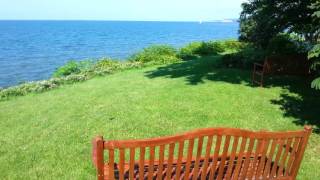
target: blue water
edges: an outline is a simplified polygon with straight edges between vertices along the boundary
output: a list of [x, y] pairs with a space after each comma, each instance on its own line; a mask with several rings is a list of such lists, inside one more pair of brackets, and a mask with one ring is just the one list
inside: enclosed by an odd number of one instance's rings
[[99, 21], [0, 21], [0, 87], [5, 87], [15, 85], [24, 82], [45, 79], [49, 78], [55, 69], [70, 60], [96, 59], [103, 57], [109, 57], [123, 59], [149, 45], [154, 44], [168, 44], [179, 47], [193, 41], [228, 39], [238, 37], [238, 23], [204, 23], [200, 24], [196, 22], [121, 22]]

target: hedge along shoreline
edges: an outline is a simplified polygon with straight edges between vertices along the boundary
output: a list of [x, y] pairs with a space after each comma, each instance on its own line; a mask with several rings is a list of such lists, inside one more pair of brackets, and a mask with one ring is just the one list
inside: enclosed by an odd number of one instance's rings
[[39, 93], [47, 91], [53, 89], [57, 88], [62, 85], [71, 84], [88, 80], [98, 76], [103, 76], [124, 70], [140, 68], [149, 66], [154, 65], [159, 65], [177, 62], [181, 61], [176, 50], [173, 47], [165, 45], [155, 45], [146, 48], [139, 52], [129, 57], [126, 61], [122, 61], [114, 59], [108, 58], [103, 58], [94, 62], [89, 60], [85, 61], [70, 61], [62, 67], [57, 68], [53, 75], [51, 79], [38, 81], [33, 81], [10, 87], [4, 89], [0, 89], [0, 101], [8, 100], [13, 97], [26, 95], [30, 93]]
[[[5, 89], [0, 89], [0, 101], [4, 101], [16, 96], [23, 96], [30, 93], [41, 93], [58, 87], [62, 85], [86, 81], [97, 76], [103, 76], [117, 72], [130, 69], [139, 68], [155, 65], [162, 65], [180, 62], [199, 58], [203, 56], [207, 56], [222, 55], [222, 66], [227, 67], [236, 67], [245, 68], [244, 66], [240, 66], [237, 64], [249, 64], [262, 59], [260, 58], [256, 58], [252, 59], [256, 53], [256, 49], [247, 43], [240, 42], [236, 40], [222, 40], [220, 41], [192, 42], [178, 49], [168, 45], [154, 45], [147, 47], [140, 51], [132, 55], [124, 61], [109, 58], [105, 58], [95, 61], [70, 61], [66, 64], [56, 69], [51, 79], [46, 80], [29, 82], [15, 86], [9, 87]], [[251, 62], [246, 62], [248, 58]]]

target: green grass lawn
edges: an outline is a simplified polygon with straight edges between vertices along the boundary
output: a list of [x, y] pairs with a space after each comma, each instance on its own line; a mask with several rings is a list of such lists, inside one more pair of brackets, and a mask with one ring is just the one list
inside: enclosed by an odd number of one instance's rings
[[266, 88], [250, 87], [250, 72], [233, 69], [215, 69], [211, 60], [207, 59], [192, 61], [167, 66], [130, 70], [72, 85], [68, 85], [42, 94], [32, 94], [0, 102], [0, 179], [95, 179], [95, 172], [91, 160], [91, 139], [97, 135], [102, 135], [107, 139], [132, 139], [154, 137], [176, 134], [197, 128], [210, 127], [234, 127], [255, 130], [266, 129], [274, 131], [295, 130], [301, 130], [304, 124], [313, 124], [317, 131], [312, 134], [299, 174], [299, 179], [316, 179], [320, 177], [320, 137], [319, 133], [320, 103], [319, 92], [312, 91], [303, 79], [288, 77], [268, 79]]

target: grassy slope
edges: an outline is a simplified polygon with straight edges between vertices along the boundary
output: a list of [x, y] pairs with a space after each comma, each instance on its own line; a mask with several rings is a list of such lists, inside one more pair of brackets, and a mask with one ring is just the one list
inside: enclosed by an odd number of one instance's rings
[[[104, 135], [108, 139], [122, 139], [154, 137], [173, 134], [196, 128], [221, 126], [230, 127], [238, 127], [256, 130], [262, 129], [275, 130], [290, 130], [301, 129], [302, 125], [296, 125], [297, 117], [286, 115], [285, 109], [281, 109], [281, 105], [273, 102], [281, 100], [282, 96], [289, 91], [280, 87], [260, 88], [253, 88], [247, 85], [250, 76], [249, 72], [234, 70], [215, 70], [209, 65], [205, 63], [188, 62], [163, 68], [149, 68], [127, 71], [104, 77], [96, 78], [83, 83], [67, 86], [41, 94], [33, 94], [0, 103], [0, 155], [0, 179], [49, 179], [53, 178], [66, 179], [94, 179], [95, 172], [91, 162], [91, 139], [98, 134]], [[320, 134], [313, 134], [299, 175], [300, 179], [315, 179], [319, 177], [320, 159], [316, 152], [320, 152]], [[289, 94], [293, 97], [297, 94]]]

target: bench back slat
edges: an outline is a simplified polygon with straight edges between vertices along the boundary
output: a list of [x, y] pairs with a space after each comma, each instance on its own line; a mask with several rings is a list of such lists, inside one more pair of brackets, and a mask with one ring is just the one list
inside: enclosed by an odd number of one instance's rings
[[159, 149], [159, 165], [158, 176], [157, 174], [158, 178], [158, 179], [162, 179], [164, 166], [164, 155], [165, 145], [161, 145]]
[[194, 170], [192, 174], [193, 174], [193, 180], [196, 180], [198, 176], [199, 169], [200, 159], [202, 154], [202, 150], [203, 142], [204, 137], [200, 137], [198, 141], [197, 151], [196, 154], [196, 158], [195, 163]]
[[135, 156], [135, 148], [130, 148], [130, 162], [129, 169], [130, 167], [129, 171], [129, 175], [130, 179], [134, 179], [134, 170]]
[[294, 160], [294, 159], [296, 155], [297, 149], [298, 151], [298, 146], [301, 140], [301, 138], [294, 138], [294, 140], [295, 140], [293, 145], [291, 151], [288, 162], [287, 167], [287, 169], [285, 171], [285, 176], [288, 176], [289, 172], [292, 168], [292, 167]]
[[208, 166], [210, 154], [212, 145], [213, 137], [214, 136], [209, 136], [207, 141], [206, 148], [204, 163], [203, 169], [201, 173], [201, 180], [202, 180], [206, 179]]
[[257, 167], [258, 169], [258, 163], [257, 165], [258, 160], [258, 156], [261, 155], [262, 147], [262, 141], [261, 139], [257, 139], [256, 142], [256, 147], [254, 151], [253, 152], [253, 164], [251, 165], [250, 166], [247, 173], [247, 177], [248, 179], [252, 179], [253, 175], [256, 171]]
[[179, 144], [178, 157], [177, 161], [176, 174], [176, 178], [179, 179], [180, 179], [181, 172], [182, 160], [182, 159], [184, 155], [184, 143], [185, 145], [184, 141], [180, 141]]
[[[303, 131], [273, 132], [260, 131], [258, 132], [231, 128], [212, 128], [202, 129], [187, 133], [173, 136], [158, 138], [139, 140], [105, 141], [101, 137], [94, 140], [94, 163], [97, 168], [98, 179], [149, 179], [178, 179], [182, 178], [186, 180], [207, 179], [254, 179], [287, 178], [295, 179], [307, 144], [308, 138], [311, 132], [311, 128], [306, 127]], [[103, 150], [108, 151], [107, 156], [106, 166], [105, 168]]]
[[155, 146], [151, 146], [150, 148], [149, 146], [149, 155], [150, 159], [149, 157], [148, 172], [148, 180], [152, 180], [153, 178], [154, 169], [155, 153]]
[[108, 166], [109, 164], [109, 169], [108, 176], [111, 178], [109, 179], [114, 179], [114, 149], [110, 149], [109, 152], [109, 161]]
[[247, 138], [243, 137], [241, 139], [241, 144], [239, 152], [237, 159], [237, 164], [236, 162], [235, 170], [234, 174], [233, 179], [238, 179], [239, 174], [242, 163], [239, 162], [243, 161], [244, 153], [247, 141]]
[[263, 171], [265, 168], [266, 163], [265, 162], [267, 154], [268, 148], [269, 150], [270, 143], [270, 139], [264, 139], [262, 140], [262, 144], [261, 148], [262, 150], [259, 163], [257, 168], [258, 168], [256, 172], [256, 176], [259, 177], [261, 177], [263, 173]]
[[184, 178], [186, 180], [190, 179], [189, 178], [191, 162], [193, 156], [194, 140], [195, 139], [190, 139], [188, 142], [188, 148], [187, 155], [186, 168]]
[[234, 161], [236, 157], [236, 154], [239, 142], [239, 137], [235, 137], [233, 141], [233, 142], [230, 158], [230, 164], [227, 168], [226, 175], [225, 174], [226, 178], [226, 179], [230, 179], [231, 177], [231, 173], [233, 170]]
[[255, 138], [250, 138], [249, 140], [249, 144], [246, 154], [244, 162], [243, 172], [242, 171], [241, 177], [243, 178], [247, 176], [247, 174], [249, 163], [251, 160], [251, 153], [252, 153], [255, 142]]
[[144, 177], [144, 173], [145, 159], [145, 147], [140, 147], [140, 151], [139, 166], [139, 177]]

